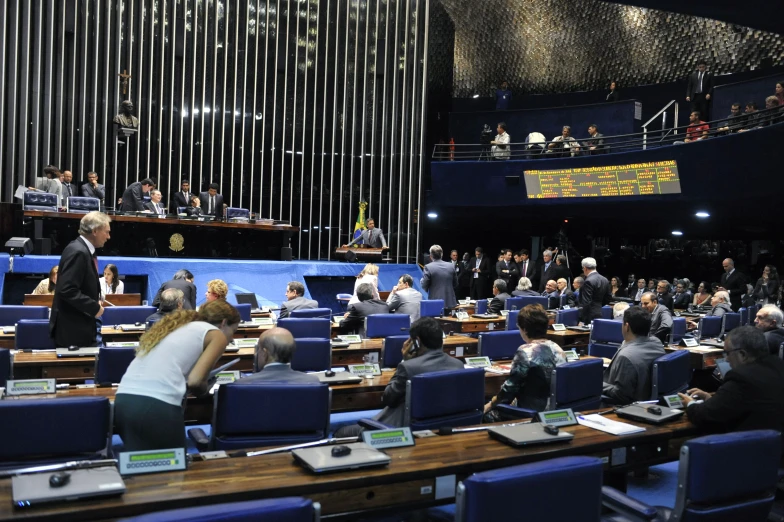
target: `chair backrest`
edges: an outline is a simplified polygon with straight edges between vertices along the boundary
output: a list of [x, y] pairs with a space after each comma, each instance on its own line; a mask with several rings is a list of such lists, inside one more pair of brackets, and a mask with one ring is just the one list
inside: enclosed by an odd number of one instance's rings
[[479, 424], [483, 415], [484, 399], [485, 373], [483, 369], [473, 368], [424, 373], [415, 376], [407, 382], [404, 424], [414, 430], [431, 429]]
[[122, 519], [126, 522], [189, 522], [198, 521], [247, 522], [255, 521], [264, 522], [319, 522], [321, 509], [320, 504], [309, 499], [298, 497], [285, 497], [275, 499], [255, 500], [240, 502], [217, 504], [156, 512], [147, 514], [132, 518]]
[[396, 368], [402, 360], [402, 346], [409, 337], [408, 335], [394, 335], [385, 337], [382, 345], [381, 364], [382, 368]]
[[250, 213], [249, 209], [240, 208], [238, 207], [227, 207], [226, 210], [226, 218], [229, 219], [235, 218], [239, 218], [250, 219]]
[[[326, 437], [329, 423], [331, 394], [327, 383], [293, 384], [277, 382], [260, 382], [251, 384], [232, 383], [223, 385], [214, 393], [214, 407], [210, 447], [214, 450], [225, 450], [264, 446], [294, 444], [315, 441]], [[296, 405], [296, 415], [291, 413]]]
[[741, 325], [741, 313], [725, 313], [723, 317], [722, 334], [726, 334], [733, 330]]
[[439, 317], [443, 314], [445, 303], [444, 299], [434, 299], [430, 300], [422, 300], [420, 303], [420, 317]]
[[390, 336], [408, 332], [410, 329], [411, 321], [410, 316], [402, 314], [373, 314], [365, 317], [365, 335], [369, 338]]
[[700, 319], [698, 329], [699, 339], [718, 337], [721, 333], [723, 318], [721, 317], [706, 316]]
[[15, 338], [15, 348], [18, 350], [36, 350], [53, 349], [56, 347], [54, 341], [50, 336], [49, 319], [21, 319], [16, 323]]
[[252, 306], [248, 303], [239, 303], [233, 305], [238, 312], [242, 321], [252, 321], [251, 310]]
[[749, 321], [750, 324], [753, 324], [756, 317], [757, 312], [762, 308], [758, 305], [753, 305], [748, 307]]
[[[525, 492], [527, 500], [524, 507], [525, 520], [568, 520], [586, 522], [599, 522], [601, 509], [602, 467], [601, 458], [579, 456], [558, 458], [474, 474], [457, 485], [455, 522], [480, 522], [509, 519], [510, 509], [509, 501]], [[570, 491], [569, 502], [564, 502], [563, 491]]]
[[603, 363], [601, 359], [586, 359], [558, 365], [554, 370], [551, 379], [551, 393], [549, 409], [556, 409], [571, 408], [576, 411], [595, 409], [600, 408], [603, 385]]
[[475, 306], [475, 313], [478, 314], [483, 314], [487, 313], [488, 301], [485, 299], [478, 299]]
[[3, 467], [11, 467], [10, 462], [34, 461], [39, 463], [56, 461], [66, 457], [93, 458], [108, 451], [111, 432], [111, 407], [107, 397], [81, 397], [77, 398], [47, 399], [12, 401], [8, 400], [0, 401], [0, 417], [4, 426], [0, 433], [0, 461]]
[[58, 198], [56, 194], [36, 191], [28, 191], [24, 193], [24, 201], [23, 205], [25, 210], [58, 211]]
[[131, 347], [100, 347], [95, 362], [95, 383], [99, 385], [111, 385], [120, 382], [128, 367], [135, 357], [135, 348]]
[[183, 207], [179, 206], [177, 208], [177, 213], [180, 214], [185, 214], [186, 212], [187, 207]]
[[606, 320], [610, 320], [613, 319], [613, 307], [608, 305], [604, 305], [601, 309], [601, 318]]
[[522, 300], [520, 309], [528, 305], [533, 304], [540, 304], [543, 308], [547, 309], [549, 304], [549, 298], [545, 296], [521, 296], [520, 299]]
[[331, 319], [333, 312], [330, 308], [314, 308], [312, 309], [297, 309], [290, 312], [290, 317], [297, 318], [320, 318]]
[[692, 377], [691, 360], [691, 353], [687, 350], [679, 350], [668, 353], [656, 359], [652, 366], [652, 381], [651, 400], [657, 400], [661, 397], [674, 394], [685, 391], [688, 387]]
[[332, 354], [330, 340], [326, 338], [297, 338], [295, 341], [296, 347], [291, 362], [291, 369], [304, 372], [311, 371], [323, 371], [330, 370]]
[[576, 326], [579, 321], [579, 309], [573, 308], [575, 309], [560, 310], [556, 313], [556, 317], [555, 322], [558, 323], [563, 324], [566, 326]]
[[671, 342], [674, 344], [680, 342], [685, 335], [687, 330], [687, 326], [686, 319], [682, 317], [673, 317], [673, 324], [671, 334]]
[[7, 380], [13, 378], [13, 356], [9, 349], [0, 349], [0, 387], [6, 387]]
[[518, 330], [514, 330], [503, 331], [485, 332], [479, 334], [478, 353], [481, 356], [487, 356], [492, 360], [513, 359], [518, 347], [524, 343]]
[[517, 321], [518, 315], [519, 317], [520, 310], [512, 310], [507, 313], [506, 319], [506, 330], [513, 330], [518, 331]]
[[66, 199], [66, 208], [68, 213], [87, 213], [93, 211], [100, 211], [100, 199], [91, 197], [71, 196]]
[[156, 307], [152, 306], [118, 306], [114, 307], [106, 307], [101, 318], [103, 326], [109, 326], [126, 324], [145, 323], [147, 317], [156, 312]]
[[688, 441], [681, 447], [678, 484], [674, 509], [670, 519], [689, 522], [766, 520], [773, 504], [778, 478], [778, 469], [781, 452], [781, 434], [772, 430], [757, 430], [705, 436]]
[[523, 306], [522, 304], [523, 300], [523, 297], [509, 297], [505, 302], [505, 310], [521, 310]]
[[49, 311], [48, 307], [42, 306], [29, 306], [7, 305], [0, 305], [0, 326], [12, 326], [22, 319], [44, 319], [48, 320], [49, 316]]
[[331, 320], [322, 318], [293, 318], [292, 317], [279, 319], [276, 326], [286, 329], [292, 334], [294, 338], [330, 338]]
[[[749, 312], [748, 308], [744, 307], [739, 308], [739, 313], [741, 317], [741, 326], [745, 326], [745, 325], [749, 324]], [[753, 322], [753, 317], [752, 319], [752, 324]]]
[[352, 294], [344, 293], [339, 293], [337, 294], [336, 295], [336, 300], [345, 300], [347, 301], [351, 299], [352, 298]]
[[594, 319], [592, 322], [592, 328], [590, 333], [588, 349], [588, 354], [593, 356], [600, 357], [612, 358], [619, 348], [623, 341], [622, 326], [622, 322], [609, 319]]

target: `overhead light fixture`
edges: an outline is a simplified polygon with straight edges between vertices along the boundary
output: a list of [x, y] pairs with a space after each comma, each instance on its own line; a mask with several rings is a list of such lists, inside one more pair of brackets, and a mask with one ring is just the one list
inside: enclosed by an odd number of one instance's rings
[[695, 213], [695, 216], [699, 218], [706, 218], [710, 217], [710, 214], [708, 212], [704, 211], [699, 211]]
[[479, 97], [479, 94], [474, 94], [473, 97], [475, 99]]
[[435, 219], [438, 217], [438, 214], [434, 212], [430, 212], [427, 214], [428, 218]]
[[683, 232], [678, 230], [673, 230], [672, 233], [673, 236], [682, 236], [683, 234]]

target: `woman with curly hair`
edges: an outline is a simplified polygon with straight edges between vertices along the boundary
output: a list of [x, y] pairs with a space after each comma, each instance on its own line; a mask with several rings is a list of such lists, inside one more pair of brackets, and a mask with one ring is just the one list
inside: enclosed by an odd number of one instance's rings
[[241, 318], [237, 310], [225, 301], [218, 300], [204, 304], [198, 311], [187, 310], [175, 311], [163, 318], [141, 337], [135, 358], [129, 366], [120, 383], [115, 400], [115, 424], [127, 451], [133, 451], [185, 447], [184, 415], [183, 400], [187, 393], [202, 394], [209, 390], [208, 376], [235, 333]]

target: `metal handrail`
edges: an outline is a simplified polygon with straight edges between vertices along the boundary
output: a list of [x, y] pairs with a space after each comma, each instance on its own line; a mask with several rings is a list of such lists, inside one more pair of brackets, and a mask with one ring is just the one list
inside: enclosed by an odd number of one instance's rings
[[[662, 131], [666, 130], [666, 110], [675, 103], [673, 127], [672, 130], [673, 134], [677, 135], [677, 126], [679, 118], [679, 106], [676, 100], [672, 100], [645, 123], [642, 125], [643, 133], [643, 150], [647, 150], [647, 135], [648, 131], [647, 126], [655, 120], [660, 115], [662, 115]], [[669, 134], [668, 132], [665, 136]]]

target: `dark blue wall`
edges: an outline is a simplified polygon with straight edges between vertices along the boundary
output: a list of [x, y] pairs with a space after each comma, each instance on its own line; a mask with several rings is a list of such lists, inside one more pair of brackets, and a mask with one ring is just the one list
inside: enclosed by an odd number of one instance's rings
[[741, 111], [743, 111], [745, 104], [750, 101], [756, 102], [759, 109], [763, 109], [765, 105], [765, 98], [774, 94], [776, 82], [784, 81], [784, 72], [776, 75], [766, 77], [750, 81], [733, 83], [716, 87], [714, 90], [714, 118], [717, 119], [729, 114], [731, 105], [736, 102], [741, 104]]

